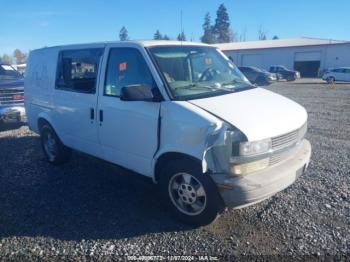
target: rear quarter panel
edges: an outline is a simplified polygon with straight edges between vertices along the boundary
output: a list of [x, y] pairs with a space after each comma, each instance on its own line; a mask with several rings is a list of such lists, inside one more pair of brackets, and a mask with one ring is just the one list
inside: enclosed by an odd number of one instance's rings
[[58, 52], [57, 48], [46, 48], [32, 51], [29, 56], [24, 83], [25, 89], [25, 105], [29, 126], [34, 132], [38, 133], [38, 118], [41, 117], [46, 118], [49, 122], [50, 113], [52, 106], [52, 95], [55, 84], [55, 80], [57, 63]]

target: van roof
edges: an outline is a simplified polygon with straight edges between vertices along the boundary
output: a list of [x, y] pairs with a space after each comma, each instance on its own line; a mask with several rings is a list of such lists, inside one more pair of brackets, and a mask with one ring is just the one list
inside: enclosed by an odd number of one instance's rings
[[182, 41], [162, 40], [129, 40], [127, 41], [115, 41], [95, 42], [91, 43], [75, 44], [61, 45], [49, 47], [40, 48], [38, 49], [57, 48], [78, 47], [88, 47], [94, 45], [106, 45], [120, 43], [124, 43], [134, 45], [140, 45], [145, 47], [160, 46], [178, 45], [189, 46], [211, 46], [203, 43], [193, 42]]

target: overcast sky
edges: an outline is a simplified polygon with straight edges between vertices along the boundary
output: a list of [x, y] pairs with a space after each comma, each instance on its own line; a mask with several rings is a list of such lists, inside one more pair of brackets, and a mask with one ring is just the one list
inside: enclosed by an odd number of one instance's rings
[[214, 23], [217, 9], [220, 3], [224, 3], [228, 10], [230, 17], [232, 29], [239, 35], [246, 35], [246, 40], [256, 40], [258, 36], [257, 31], [261, 25], [268, 33], [268, 39], [277, 34], [280, 38], [287, 38], [304, 36], [311, 37], [329, 38], [343, 40], [350, 40], [350, 0], [344, 0], [232, 0], [228, 1], [206, 0], [129, 0], [125, 1], [109, 0], [61, 0], [57, 1], [43, 0], [28, 1], [24, 0], [9, 1], [5, 0], [0, 0], [0, 54], [7, 53], [11, 54], [16, 47], [25, 51], [46, 46], [62, 44], [117, 40], [119, 31], [124, 24], [127, 28], [131, 39], [152, 39], [154, 32], [158, 29], [163, 33], [175, 38], [180, 31], [180, 15], [182, 10], [184, 31], [188, 39], [198, 41], [202, 33], [202, 26], [205, 13], [210, 12]]

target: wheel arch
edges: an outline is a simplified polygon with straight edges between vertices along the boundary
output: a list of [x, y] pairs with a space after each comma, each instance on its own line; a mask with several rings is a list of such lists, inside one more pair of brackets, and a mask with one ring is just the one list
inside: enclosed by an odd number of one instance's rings
[[154, 169], [154, 173], [153, 180], [156, 184], [159, 181], [160, 175], [162, 169], [169, 161], [184, 160], [188, 160], [192, 162], [201, 167], [202, 163], [203, 162], [199, 159], [191, 155], [185, 153], [175, 152], [165, 152], [157, 158]]
[[37, 123], [37, 130], [40, 135], [40, 131], [43, 125], [43, 124], [48, 123], [55, 131], [55, 127], [54, 127], [52, 122], [53, 122], [51, 118], [46, 114], [39, 114], [38, 117], [36, 125]]

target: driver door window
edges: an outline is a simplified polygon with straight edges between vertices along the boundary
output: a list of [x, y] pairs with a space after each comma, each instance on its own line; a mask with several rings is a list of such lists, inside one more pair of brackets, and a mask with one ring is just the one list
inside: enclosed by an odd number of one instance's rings
[[137, 49], [133, 48], [115, 48], [110, 51], [109, 57], [104, 88], [104, 95], [109, 96], [113, 96], [120, 97], [121, 90], [124, 86], [133, 85], [143, 85], [154, 86], [153, 78], [149, 69], [144, 59], [141, 54]]

